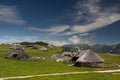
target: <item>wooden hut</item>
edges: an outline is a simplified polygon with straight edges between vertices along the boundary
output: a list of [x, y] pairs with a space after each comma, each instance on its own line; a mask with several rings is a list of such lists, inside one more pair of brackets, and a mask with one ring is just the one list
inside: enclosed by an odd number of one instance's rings
[[16, 45], [11, 45], [13, 46], [9, 49], [12, 50], [12, 53], [7, 55], [6, 58], [12, 59], [16, 59], [23, 60], [30, 59], [32, 57], [26, 53], [20, 46]]
[[97, 66], [98, 63], [102, 63], [105, 61], [100, 57], [92, 50], [82, 50], [70, 60], [74, 65], [79, 66], [88, 66], [92, 67], [93, 66]]

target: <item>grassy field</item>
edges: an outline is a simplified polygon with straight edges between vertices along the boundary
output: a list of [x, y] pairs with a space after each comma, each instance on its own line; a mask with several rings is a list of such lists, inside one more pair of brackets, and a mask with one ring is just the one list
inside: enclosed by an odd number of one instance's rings
[[[17, 60], [7, 59], [4, 57], [9, 53], [11, 53], [8, 50], [10, 46], [11, 45], [0, 45], [0, 77], [5, 77], [16, 76], [33, 75], [49, 73], [67, 72], [84, 71], [102, 70], [111, 69], [117, 69], [115, 68], [94, 68], [84, 67], [68, 66], [68, 64], [60, 62], [57, 62], [49, 58], [48, 58], [45, 60], [40, 59], [39, 61], [21, 61]], [[49, 57], [53, 54], [57, 52], [59, 52], [63, 49], [56, 47], [52, 48], [48, 48], [48, 51], [40, 51], [39, 49], [37, 50], [32, 50], [28, 48], [26, 48], [24, 47], [26, 52], [30, 54], [31, 55], [36, 56]], [[120, 66], [120, 55], [116, 56], [104, 54], [99, 54], [107, 63], [112, 62], [110, 63], [119, 64]], [[58, 77], [59, 79], [58, 80], [62, 80], [61, 77], [63, 76], [55, 76], [57, 77], [53, 77], [54, 78]], [[66, 79], [73, 80], [73, 78], [69, 79], [66, 75]], [[46, 78], [45, 80], [47, 80], [47, 78], [46, 77], [42, 77], [42, 78]], [[74, 77], [79, 75], [72, 75]], [[102, 76], [102, 74], [97, 74], [100, 75]], [[75, 80], [79, 80], [79, 76], [78, 79]], [[115, 76], [117, 75], [112, 75]], [[40, 79], [43, 80], [45, 79]], [[55, 80], [57, 79], [53, 79], [54, 80]], [[88, 73], [87, 75], [89, 75]], [[51, 78], [52, 80], [52, 76]], [[36, 78], [34, 79], [36, 80]], [[33, 80], [32, 78], [31, 80]], [[38, 78], [39, 80], [39, 77]]]
[[[7, 59], [4, 57], [9, 53], [11, 52], [7, 51], [3, 51], [1, 52], [0, 53], [0, 77], [16, 76], [24, 75], [28, 75], [48, 73], [63, 72], [79, 71], [93, 70], [91, 69], [93, 68], [84, 68], [71, 66], [67, 66], [69, 65], [61, 62], [57, 62], [49, 58], [45, 60], [42, 60], [42, 59], [38, 61], [21, 61], [17, 60]], [[46, 57], [47, 55], [47, 57], [50, 56], [55, 53], [62, 50], [60, 49], [62, 48], [56, 48], [52, 49], [48, 49], [48, 52], [41, 51], [39, 50], [35, 50], [25, 49], [25, 51], [31, 55], [44, 56]], [[4, 49], [8, 49], [9, 48], [7, 44], [5, 48], [4, 46]]]
[[113, 55], [105, 54], [98, 54], [106, 61], [104, 62], [110, 63], [119, 64], [120, 66], [120, 55], [118, 54]]

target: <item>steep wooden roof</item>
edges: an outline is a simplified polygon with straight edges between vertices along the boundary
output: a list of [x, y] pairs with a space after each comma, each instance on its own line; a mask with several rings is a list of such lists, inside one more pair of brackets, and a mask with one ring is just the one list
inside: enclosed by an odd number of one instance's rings
[[79, 58], [75, 61], [78, 62], [90, 62], [101, 63], [105, 61], [94, 52], [95, 51], [89, 50], [81, 50], [83, 51], [79, 51], [81, 52], [75, 56]]

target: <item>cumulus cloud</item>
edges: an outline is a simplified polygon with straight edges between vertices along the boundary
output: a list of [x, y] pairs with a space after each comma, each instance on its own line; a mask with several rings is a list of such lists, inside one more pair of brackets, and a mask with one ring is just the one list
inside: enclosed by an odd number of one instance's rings
[[20, 37], [14, 36], [4, 36], [0, 39], [0, 43], [12, 43], [17, 42], [30, 41], [35, 41], [39, 38], [36, 36], [18, 36]]
[[16, 8], [12, 6], [0, 5], [0, 22], [10, 23], [15, 24], [22, 24], [26, 23], [26, 21], [22, 19], [21, 18]]
[[79, 39], [81, 38], [75, 35], [73, 36], [68, 39], [71, 43], [76, 44], [85, 44], [89, 45], [93, 45], [95, 44], [90, 41], [81, 39]]
[[29, 27], [28, 30], [31, 31], [41, 31], [50, 32], [50, 35], [54, 35], [65, 31], [66, 30], [70, 28], [68, 25], [59, 25], [61, 26], [56, 26], [45, 29], [43, 29], [36, 27]]
[[77, 36], [73, 36], [68, 39], [68, 40], [73, 43], [75, 44], [79, 44], [81, 41], [79, 37]]

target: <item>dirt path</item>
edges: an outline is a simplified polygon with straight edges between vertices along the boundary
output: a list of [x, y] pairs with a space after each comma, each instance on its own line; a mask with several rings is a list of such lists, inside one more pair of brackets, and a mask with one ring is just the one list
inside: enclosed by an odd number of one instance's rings
[[116, 72], [120, 72], [120, 69], [116, 69], [118, 70], [112, 70], [98, 71], [91, 71], [77, 72], [69, 72], [63, 73], [59, 73], [45, 74], [35, 75], [21, 76], [10, 77], [0, 78], [0, 80], [12, 79], [19, 78], [25, 78], [36, 77], [40, 76], [38, 77], [43, 76], [50, 76], [63, 75], [76, 74], [89, 73], [96, 73], [94, 72], [101, 73], [105, 73]]

